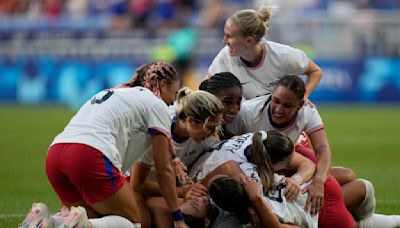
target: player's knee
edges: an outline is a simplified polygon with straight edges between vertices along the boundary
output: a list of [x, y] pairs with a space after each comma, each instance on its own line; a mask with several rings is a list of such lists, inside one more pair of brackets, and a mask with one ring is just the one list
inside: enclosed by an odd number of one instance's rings
[[352, 169], [343, 167], [334, 167], [331, 169], [331, 173], [339, 183], [341, 186], [345, 184], [349, 183], [355, 180], [356, 180], [356, 175], [355, 173]]

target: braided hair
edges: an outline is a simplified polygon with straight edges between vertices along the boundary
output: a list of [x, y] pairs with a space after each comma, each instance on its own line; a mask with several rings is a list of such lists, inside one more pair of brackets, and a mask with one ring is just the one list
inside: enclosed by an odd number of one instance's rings
[[228, 89], [237, 87], [241, 89], [242, 89], [242, 85], [238, 78], [233, 74], [229, 72], [223, 72], [215, 74], [213, 76], [208, 79], [204, 80], [200, 85], [198, 89], [206, 91], [213, 94], [217, 96], [221, 95], [224, 91]]
[[177, 72], [174, 66], [170, 63], [163, 61], [153, 61], [155, 62], [148, 63], [140, 66], [130, 80], [126, 84], [126, 86], [133, 87], [138, 86], [142, 86], [152, 91], [156, 96], [160, 97], [160, 91], [159, 82], [165, 79], [167, 84], [171, 84], [173, 81], [177, 80], [178, 76]]

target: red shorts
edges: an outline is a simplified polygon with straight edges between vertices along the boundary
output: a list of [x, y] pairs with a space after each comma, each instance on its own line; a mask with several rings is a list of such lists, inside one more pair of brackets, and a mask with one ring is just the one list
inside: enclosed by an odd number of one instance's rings
[[329, 176], [325, 183], [324, 188], [324, 203], [323, 210], [319, 214], [318, 227], [325, 228], [323, 227], [332, 228], [353, 228], [355, 224], [353, 217], [347, 209], [344, 202], [343, 197], [342, 191], [339, 184], [333, 176]]
[[51, 184], [55, 190], [63, 205], [67, 205], [79, 201], [83, 201], [87, 204], [90, 205], [99, 201], [107, 198], [117, 192], [126, 182], [120, 171], [98, 150], [84, 144], [70, 143], [54, 144], [49, 148], [46, 160], [46, 173]]

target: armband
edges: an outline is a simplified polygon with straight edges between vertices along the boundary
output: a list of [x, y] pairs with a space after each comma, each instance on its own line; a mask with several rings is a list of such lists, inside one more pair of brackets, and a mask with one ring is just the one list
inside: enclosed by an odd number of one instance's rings
[[303, 178], [297, 173], [295, 173], [295, 174], [290, 177], [294, 179], [295, 179], [298, 184], [301, 185], [303, 182]]
[[184, 216], [181, 210], [182, 209], [179, 209], [177, 210], [172, 213], [173, 220], [174, 222], [176, 221], [180, 221], [184, 220]]

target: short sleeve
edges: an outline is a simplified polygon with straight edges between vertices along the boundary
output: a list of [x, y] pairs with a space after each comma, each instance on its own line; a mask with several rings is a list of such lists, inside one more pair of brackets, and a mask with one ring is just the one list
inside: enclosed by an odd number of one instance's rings
[[205, 79], [211, 78], [210, 77], [215, 74], [222, 72], [227, 71], [225, 55], [226, 50], [226, 47], [224, 47], [217, 55], [214, 59], [208, 70], [208, 72]]
[[308, 135], [310, 135], [312, 133], [324, 128], [324, 125], [320, 116], [317, 110], [317, 109], [309, 107], [306, 113], [307, 119], [306, 123], [305, 128], [304, 128], [307, 134]]
[[308, 66], [308, 58], [303, 51], [300, 50], [295, 48], [290, 48], [291, 51], [287, 53], [286, 60], [287, 65], [287, 69], [290, 74], [300, 75], [304, 74], [305, 71], [306, 73]]
[[261, 179], [256, 169], [256, 166], [254, 164], [247, 162], [246, 163], [242, 163], [239, 165], [241, 169], [246, 176], [250, 177], [254, 180], [261, 183]]
[[170, 134], [171, 120], [168, 111], [168, 107], [161, 101], [156, 103], [150, 108], [148, 113], [147, 114], [147, 121], [148, 133], [151, 134], [163, 134], [170, 138]]

